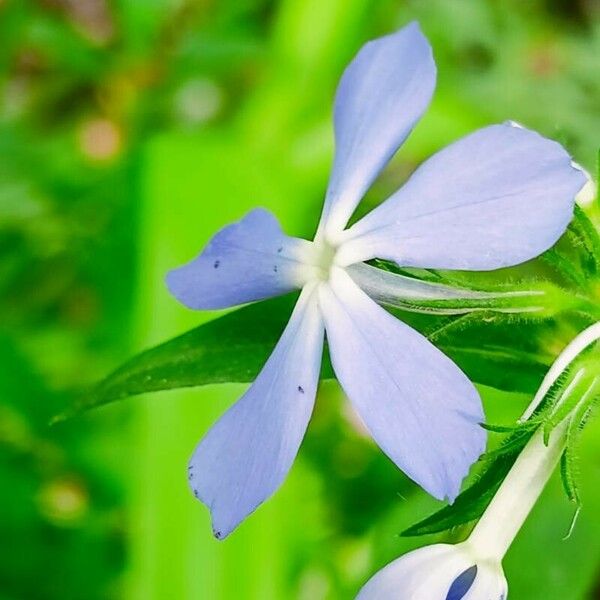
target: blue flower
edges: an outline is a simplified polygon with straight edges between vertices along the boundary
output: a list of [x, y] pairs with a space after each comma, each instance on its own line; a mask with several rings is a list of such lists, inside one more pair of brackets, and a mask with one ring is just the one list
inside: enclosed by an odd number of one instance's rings
[[[425, 162], [399, 191], [348, 229], [347, 224], [363, 195], [426, 110], [435, 88], [436, 70], [430, 45], [415, 22], [398, 32], [365, 45], [344, 72], [336, 94], [334, 115], [336, 154], [319, 227], [313, 242], [285, 235], [273, 215], [259, 208], [217, 233], [197, 259], [167, 274], [168, 287], [176, 298], [192, 309], [221, 309], [302, 289], [286, 330], [256, 380], [240, 400], [224, 414], [198, 445], [189, 465], [191, 485], [197, 497], [211, 509], [215, 535], [222, 539], [282, 484], [296, 456], [313, 409], [318, 382], [325, 330], [334, 371], [343, 389], [378, 445], [405, 473], [435, 497], [454, 499], [469, 468], [484, 450], [486, 435], [479, 425], [484, 418], [479, 394], [458, 367], [420, 334], [392, 316], [371, 299], [377, 269], [361, 263], [375, 257], [391, 260], [402, 266], [445, 269], [490, 270], [521, 263], [544, 252], [561, 236], [572, 216], [574, 197], [585, 182], [582, 173], [571, 165], [571, 159], [560, 145], [512, 123], [489, 126], [461, 139]], [[399, 276], [391, 275], [381, 285], [393, 284], [397, 291], [415, 286]]]

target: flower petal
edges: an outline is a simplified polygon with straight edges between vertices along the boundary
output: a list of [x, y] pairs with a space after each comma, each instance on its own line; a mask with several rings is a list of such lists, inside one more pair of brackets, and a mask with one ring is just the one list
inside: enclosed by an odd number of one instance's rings
[[561, 145], [514, 124], [508, 123], [484, 128], [462, 139], [436, 154], [416, 171], [405, 186], [346, 232], [345, 242], [338, 255], [339, 263], [345, 265], [377, 257], [392, 260], [403, 266], [446, 269], [489, 270], [518, 264], [535, 257], [553, 245], [565, 230], [573, 214], [574, 198], [585, 183], [585, 176], [571, 164], [571, 159]]
[[480, 398], [475, 388], [455, 364], [420, 334], [395, 318], [366, 296], [342, 269], [334, 267], [329, 284], [321, 284], [319, 299], [324, 318], [332, 362], [338, 380], [381, 449], [410, 477], [435, 497], [454, 499], [459, 491], [461, 482], [472, 464], [484, 451], [486, 434], [479, 424], [484, 420]]
[[378, 174], [409, 134], [428, 106], [435, 87], [436, 71], [431, 48], [415, 21], [396, 33], [367, 43], [358, 53], [343, 74], [336, 93], [334, 114], [336, 153], [323, 211], [320, 228], [324, 228], [328, 237], [342, 231], [360, 200]]
[[283, 233], [276, 218], [265, 209], [254, 209], [241, 220], [222, 229], [213, 237], [200, 255], [189, 263], [168, 273], [166, 280], [169, 290], [181, 302], [192, 309], [220, 309], [287, 293], [302, 286], [304, 280], [303, 273], [306, 268], [303, 261], [313, 244], [305, 240], [289, 237]]
[[312, 412], [318, 382], [324, 333], [323, 326], [313, 286], [307, 286], [301, 294], [289, 323], [275, 349], [254, 383], [238, 402], [232, 406], [210, 430], [197, 447], [189, 465], [190, 484], [195, 494], [211, 511], [214, 535], [218, 538], [224, 538], [249, 514], [278, 488], [285, 478], [295, 458]]
[[459, 550], [459, 547], [445, 544], [436, 544], [413, 551], [397, 559], [385, 567], [371, 578], [359, 593], [356, 600], [442, 600], [447, 600], [452, 586], [456, 579], [473, 565], [467, 554]]

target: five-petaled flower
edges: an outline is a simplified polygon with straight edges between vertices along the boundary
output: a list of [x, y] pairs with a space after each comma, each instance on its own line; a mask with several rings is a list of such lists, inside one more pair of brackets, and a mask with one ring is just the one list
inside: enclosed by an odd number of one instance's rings
[[472, 270], [488, 270], [518, 264], [540, 254], [555, 243], [571, 219], [574, 198], [585, 180], [560, 145], [512, 123], [488, 126], [460, 140], [426, 161], [400, 190], [348, 229], [348, 221], [372, 182], [412, 130], [430, 102], [435, 85], [436, 69], [430, 45], [415, 22], [398, 32], [366, 44], [343, 73], [336, 95], [334, 113], [336, 153], [320, 222], [314, 241], [285, 236], [273, 215], [259, 208], [217, 233], [197, 259], [169, 273], [166, 282], [176, 298], [192, 309], [221, 309], [302, 289], [288, 326], [256, 380], [240, 400], [227, 411], [200, 442], [189, 464], [191, 485], [197, 497], [211, 509], [215, 536], [224, 537], [280, 486], [293, 463], [310, 418], [316, 395], [325, 330], [334, 371], [343, 389], [378, 445], [406, 474], [437, 498], [454, 499], [469, 468], [484, 450], [486, 437], [480, 424], [484, 418], [479, 394], [458, 367], [420, 334], [389, 314], [367, 295], [377, 277], [364, 261], [378, 257], [405, 267]]

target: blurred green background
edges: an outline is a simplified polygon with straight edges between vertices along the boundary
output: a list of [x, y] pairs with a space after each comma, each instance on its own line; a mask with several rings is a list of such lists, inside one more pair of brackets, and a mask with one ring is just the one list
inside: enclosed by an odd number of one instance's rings
[[[331, 102], [341, 70], [363, 42], [418, 19], [433, 45], [439, 72], [438, 88], [430, 111], [368, 196], [374, 202], [393, 190], [428, 154], [476, 127], [507, 119], [517, 120], [563, 142], [582, 165], [593, 171], [600, 132], [600, 6], [593, 0], [420, 0], [0, 0], [0, 600], [191, 599], [350, 599], [373, 572], [398, 554], [432, 539], [403, 539], [397, 534], [438, 505], [405, 478], [357, 429], [336, 385], [325, 385], [299, 458], [283, 488], [223, 543], [212, 538], [206, 509], [189, 494], [185, 472], [188, 457], [204, 431], [242, 391], [235, 385], [152, 395], [108, 407], [51, 428], [47, 421], [131, 353], [181, 332], [214, 315], [189, 312], [168, 296], [162, 279], [168, 269], [194, 256], [214, 231], [258, 204], [275, 210], [289, 233], [311, 235], [318, 217], [332, 154]], [[573, 511], [554, 479], [505, 561], [513, 600], [600, 599], [600, 425], [591, 425], [584, 441], [582, 464], [584, 510], [572, 538], [562, 541]], [[495, 422], [515, 417], [528, 400], [483, 389], [488, 414]]]

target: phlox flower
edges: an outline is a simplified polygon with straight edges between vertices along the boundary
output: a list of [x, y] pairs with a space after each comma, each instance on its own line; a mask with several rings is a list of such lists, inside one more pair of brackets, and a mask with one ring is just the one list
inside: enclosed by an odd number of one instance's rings
[[449, 297], [453, 290], [385, 272], [363, 263], [378, 256], [404, 267], [473, 270], [491, 270], [520, 263], [536, 256], [554, 244], [571, 220], [574, 198], [585, 179], [561, 146], [511, 122], [483, 128], [447, 147], [422, 164], [400, 190], [349, 228], [347, 223], [366, 191], [426, 110], [435, 88], [436, 69], [429, 43], [415, 22], [396, 33], [367, 43], [347, 67], [337, 88], [334, 111], [335, 157], [319, 226], [313, 241], [287, 236], [271, 213], [259, 208], [218, 232], [195, 260], [167, 274], [167, 285], [176, 298], [192, 309], [221, 309], [301, 290], [291, 318], [270, 358], [248, 391], [221, 417], [196, 448], [189, 466], [190, 483], [197, 497], [210, 508], [215, 536], [224, 538], [283, 482], [295, 458], [314, 407], [325, 334], [336, 377], [376, 443], [399, 468], [436, 498], [454, 500], [468, 469], [484, 450], [486, 437], [480, 425], [484, 418], [479, 394], [459, 368], [421, 335], [381, 308], [371, 297], [380, 299], [382, 289], [406, 296]]

